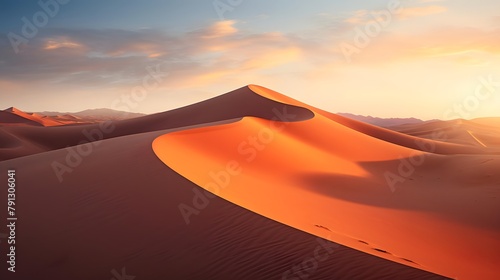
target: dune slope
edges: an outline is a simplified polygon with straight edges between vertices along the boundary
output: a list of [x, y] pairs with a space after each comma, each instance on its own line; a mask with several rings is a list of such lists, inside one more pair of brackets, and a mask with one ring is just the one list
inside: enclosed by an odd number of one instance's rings
[[[164, 165], [156, 156], [151, 147], [152, 141], [159, 136], [176, 130], [162, 130], [94, 142], [92, 152], [59, 183], [51, 167], [52, 162], [64, 162], [68, 154], [67, 148], [0, 162], [0, 169], [17, 168], [19, 225], [17, 231], [17, 272], [13, 274], [4, 269], [0, 270], [0, 278], [13, 280], [40, 279], [64, 280], [69, 279], [113, 279], [115, 270], [120, 276], [123, 268], [127, 275], [140, 279], [156, 280], [173, 279], [297, 279], [299, 274], [310, 279], [430, 279], [445, 279], [439, 276], [388, 261], [342, 246], [337, 245], [261, 216], [217, 197], [211, 198], [203, 210], [187, 225], [179, 210], [181, 204], [192, 205], [195, 194], [203, 190]], [[315, 256], [317, 251], [322, 262], [303, 265], [304, 261]], [[5, 197], [8, 189], [0, 187], [0, 196]], [[0, 211], [0, 218], [5, 220], [6, 211]], [[5, 174], [1, 173], [0, 179], [6, 181]], [[6, 243], [0, 243], [3, 252]], [[222, 123], [209, 123], [214, 127]]]
[[319, 110], [260, 86], [249, 86], [250, 90], [263, 97], [310, 110], [316, 116], [295, 122], [275, 122], [256, 117], [246, 117], [237, 122], [180, 131], [163, 135], [153, 142], [153, 148], [158, 157], [170, 168], [209, 192], [263, 216], [312, 234], [391, 261], [454, 278], [465, 279], [497, 279], [500, 272], [497, 265], [500, 261], [500, 205], [498, 201], [500, 186], [500, 157], [496, 148], [426, 140], [365, 124]]

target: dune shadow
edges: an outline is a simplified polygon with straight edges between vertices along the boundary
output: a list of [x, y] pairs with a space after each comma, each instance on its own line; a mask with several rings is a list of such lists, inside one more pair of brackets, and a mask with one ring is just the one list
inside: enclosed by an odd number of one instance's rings
[[388, 186], [380, 182], [373, 178], [349, 176], [348, 175], [326, 174], [310, 174], [300, 178], [308, 190], [331, 197], [356, 203], [381, 207], [388, 208], [393, 208], [410, 210], [414, 210], [419, 208], [418, 204], [401, 200], [399, 196], [392, 194]]
[[[384, 176], [389, 172], [396, 175], [400, 175], [397, 170], [401, 160], [358, 163], [371, 175], [361, 177], [329, 173], [311, 173], [302, 175], [297, 179], [305, 189], [328, 197], [360, 204], [384, 208], [428, 213], [439, 216], [444, 219], [451, 220], [491, 230], [498, 230], [500, 226], [497, 221], [499, 216], [491, 215], [482, 210], [478, 212], [463, 212], [464, 205], [480, 205], [486, 203], [492, 207], [491, 200], [496, 193], [500, 192], [499, 185], [486, 184], [478, 185], [456, 178], [456, 174], [460, 173], [460, 163], [456, 168], [452, 166], [443, 167], [443, 164], [451, 165], [453, 160], [443, 162], [436, 159], [428, 158], [424, 166], [416, 167], [414, 172], [392, 188]], [[484, 175], [493, 182], [496, 177]], [[482, 168], [479, 164], [477, 166], [469, 168]], [[479, 213], [484, 213], [478, 218]]]

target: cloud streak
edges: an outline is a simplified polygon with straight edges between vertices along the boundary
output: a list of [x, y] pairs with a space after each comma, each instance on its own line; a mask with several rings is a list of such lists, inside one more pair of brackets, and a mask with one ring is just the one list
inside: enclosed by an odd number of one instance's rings
[[[132, 31], [111, 29], [103, 30], [48, 29], [35, 40], [23, 48], [19, 55], [8, 55], [2, 62], [3, 66], [0, 70], [2, 76], [12, 80], [42, 80], [58, 83], [87, 84], [132, 83], [141, 76], [144, 68], [148, 65], [161, 62], [166, 71], [171, 72], [172, 77], [185, 81], [191, 78], [198, 80], [197, 76], [222, 76], [213, 73], [236, 73], [257, 69], [261, 70], [284, 64], [297, 58], [301, 52], [294, 39], [279, 33], [254, 34], [240, 31], [235, 27], [236, 21], [224, 21], [188, 33], [183, 36], [173, 36], [160, 31], [147, 29]], [[1, 53], [9, 53], [9, 46], [3, 43], [0, 47]]]
[[413, 7], [403, 8], [401, 12], [398, 14], [398, 18], [401, 19], [408, 19], [422, 17], [446, 12], [448, 10], [446, 7], [442, 6], [432, 5], [433, 6], [417, 7]]

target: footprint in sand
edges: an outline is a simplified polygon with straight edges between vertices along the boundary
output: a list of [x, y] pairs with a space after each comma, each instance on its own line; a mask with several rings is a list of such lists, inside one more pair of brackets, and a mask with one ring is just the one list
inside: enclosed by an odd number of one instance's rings
[[315, 225], [316, 227], [327, 230], [331, 232], [332, 231], [328, 228], [321, 225]]
[[[419, 264], [409, 259], [404, 258], [396, 256], [389, 252], [381, 249], [376, 248], [372, 248], [376, 251], [383, 253], [388, 254], [392, 256], [397, 257], [400, 259], [405, 261], [408, 262], [412, 263], [416, 265], [420, 265]], [[364, 243], [366, 242], [361, 242]]]

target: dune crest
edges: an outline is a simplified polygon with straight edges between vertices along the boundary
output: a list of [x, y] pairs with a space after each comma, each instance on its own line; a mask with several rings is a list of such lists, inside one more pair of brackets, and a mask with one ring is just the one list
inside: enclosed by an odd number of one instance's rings
[[[11, 107], [3, 111], [0, 111], [0, 121], [1, 119], [0, 125], [6, 125], [10, 124], [23, 123], [27, 125], [38, 126], [57, 126], [65, 124], [49, 117], [36, 113], [27, 113], [21, 110], [14, 107]], [[12, 117], [16, 116], [19, 118], [24, 119], [24, 121], [17, 120]], [[8, 115], [11, 114], [11, 116]]]
[[[454, 278], [467, 279], [496, 279], [499, 272], [497, 265], [500, 261], [500, 223], [498, 216], [500, 209], [497, 199], [500, 192], [500, 175], [494, 171], [500, 167], [500, 156], [493, 153], [496, 149], [441, 142], [416, 137], [362, 123], [320, 110], [263, 87], [250, 84], [249, 89], [258, 95], [274, 101], [306, 109], [314, 113], [314, 117], [294, 122], [289, 119], [271, 120], [249, 115], [233, 123], [208, 126], [169, 133], [155, 139], [152, 146], [155, 153], [167, 166], [204, 189], [237, 205], [279, 222], [367, 253], [409, 266]], [[395, 186], [390, 186], [387, 180], [387, 172], [405, 178]], [[403, 162], [418, 162], [407, 170], [406, 174], [400, 174]], [[458, 170], [467, 170], [457, 177]]]

